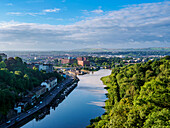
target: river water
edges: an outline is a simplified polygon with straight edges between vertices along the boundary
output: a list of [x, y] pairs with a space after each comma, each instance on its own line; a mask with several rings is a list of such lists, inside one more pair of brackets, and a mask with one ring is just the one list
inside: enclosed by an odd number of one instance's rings
[[36, 121], [36, 119], [34, 119], [29, 122], [23, 126], [21, 127], [24, 128], [85, 128], [90, 123], [90, 119], [92, 119], [98, 116], [100, 116], [104, 113], [104, 109], [101, 107], [104, 106], [104, 101], [106, 100], [106, 96], [105, 95], [106, 91], [102, 82], [100, 78], [104, 76], [110, 75], [111, 71], [112, 70], [107, 70], [103, 69], [96, 72], [84, 75], [78, 76], [80, 80], [77, 87], [68, 95], [68, 97], [54, 109], [50, 108], [50, 114], [45, 116], [46, 117], [41, 120]]

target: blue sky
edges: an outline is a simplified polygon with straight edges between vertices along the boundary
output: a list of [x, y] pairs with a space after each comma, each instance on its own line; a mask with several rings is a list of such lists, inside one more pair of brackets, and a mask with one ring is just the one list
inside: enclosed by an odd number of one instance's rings
[[118, 0], [120, 1], [114, 0], [0, 0], [0, 50], [66, 50], [84, 48], [129, 48], [152, 47], [170, 47], [170, 36], [169, 38], [170, 30], [170, 1], [158, 0]]
[[[31, 23], [51, 24], [55, 25], [60, 24], [70, 24], [84, 19], [85, 17], [94, 16], [98, 15], [97, 12], [91, 15], [86, 13], [86, 11], [91, 11], [100, 10], [100, 9], [104, 12], [122, 9], [123, 8], [129, 5], [139, 4], [144, 3], [161, 2], [161, 0], [149, 0], [151, 1], [145, 0], [95, 0], [0, 0], [0, 9], [1, 7], [0, 15], [1, 17], [0, 21], [9, 21], [14, 20], [12, 21]], [[44, 12], [44, 10], [48, 10], [46, 9], [52, 9], [50, 10], [54, 12]], [[59, 9], [57, 10], [55, 12], [55, 9]]]

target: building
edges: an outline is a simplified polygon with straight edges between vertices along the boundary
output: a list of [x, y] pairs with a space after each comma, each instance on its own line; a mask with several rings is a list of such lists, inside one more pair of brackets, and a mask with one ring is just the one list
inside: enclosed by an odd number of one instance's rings
[[85, 66], [90, 66], [90, 62], [86, 60], [88, 59], [85, 57], [77, 57], [77, 61], [78, 65]]
[[35, 97], [36, 99], [36, 95], [34, 95], [31, 91], [29, 94], [24, 97], [24, 98], [20, 101], [25, 103], [26, 101], [27, 103], [32, 105], [36, 102]]
[[38, 98], [46, 92], [46, 86], [40, 86], [38, 87], [37, 87], [33, 89], [33, 93], [35, 93], [36, 98]]
[[87, 60], [86, 57], [77, 57], [77, 61], [86, 61]]
[[33, 69], [34, 66], [35, 68], [39, 69], [39, 63], [29, 63], [31, 64], [27, 64], [27, 68], [29, 68]]
[[78, 65], [85, 66], [90, 66], [90, 62], [88, 61], [78, 61]]
[[53, 65], [51, 64], [40, 64], [39, 67], [39, 71], [43, 70], [47, 72], [47, 73], [52, 72], [53, 72]]
[[42, 82], [41, 85], [41, 86], [45, 86], [47, 91], [50, 90], [50, 85], [48, 81], [44, 81], [46, 82]]
[[61, 64], [73, 64], [75, 61], [75, 59], [71, 59], [67, 58], [69, 59], [61, 59]]
[[3, 61], [6, 59], [7, 59], [7, 55], [3, 53], [0, 53], [0, 55]]
[[27, 67], [33, 69], [34, 66], [35, 68], [39, 69], [40, 72], [42, 70], [48, 72], [46, 73], [53, 72], [53, 65], [51, 64], [46, 64], [34, 63], [30, 63], [32, 64], [27, 64]]
[[16, 105], [19, 106], [20, 106], [22, 111], [26, 109], [25, 108], [28, 106], [28, 102], [20, 102]]
[[17, 115], [19, 113], [21, 113], [22, 108], [20, 107], [22, 106], [17, 106], [19, 107], [16, 107], [13, 109], [17, 111]]
[[53, 77], [49, 79], [44, 82], [41, 83], [41, 86], [45, 86], [48, 91], [49, 91], [57, 85], [57, 78]]

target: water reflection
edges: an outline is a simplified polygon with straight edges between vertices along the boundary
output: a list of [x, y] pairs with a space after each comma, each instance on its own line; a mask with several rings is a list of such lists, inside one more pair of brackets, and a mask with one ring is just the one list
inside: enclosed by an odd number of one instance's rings
[[103, 107], [105, 106], [105, 102], [100, 102], [95, 101], [88, 103], [89, 104], [98, 106]]
[[47, 108], [47, 111], [43, 110], [37, 116], [22, 127], [23, 128], [56, 128], [54, 127], [61, 128], [82, 128], [86, 127], [89, 123], [90, 119], [94, 118], [103, 114], [105, 109], [101, 108], [104, 106], [104, 102], [106, 99], [106, 95], [105, 97], [106, 90], [104, 90], [104, 86], [101, 80], [100, 79], [101, 77], [109, 75], [111, 72], [111, 70], [100, 70], [100, 71], [80, 76], [78, 76], [80, 80], [77, 87], [64, 99], [62, 103], [59, 102], [62, 102], [57, 100], [57, 99], [53, 102], [52, 107]]

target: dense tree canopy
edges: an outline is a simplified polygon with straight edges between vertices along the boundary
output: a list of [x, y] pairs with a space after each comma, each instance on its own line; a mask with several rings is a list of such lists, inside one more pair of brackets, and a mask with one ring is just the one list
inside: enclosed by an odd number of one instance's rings
[[91, 120], [91, 125], [87, 126], [89, 128], [124, 128], [122, 127], [131, 128], [142, 128], [140, 127], [148, 128], [152, 127], [153, 128], [161, 128], [166, 127], [166, 128], [170, 127], [170, 61], [168, 56], [158, 61], [149, 61], [146, 63], [142, 64], [130, 65], [113, 69], [111, 76], [103, 77], [102, 80], [107, 86], [108, 90], [108, 99], [105, 104], [106, 111], [104, 115], [95, 119]]
[[115, 67], [115, 63], [118, 63], [123, 64], [123, 60], [122, 62], [123, 59], [118, 57], [112, 57], [108, 58], [104, 57], [87, 57], [88, 60], [97, 66], [104, 66]]
[[40, 86], [41, 82], [51, 77], [57, 77], [59, 81], [61, 80], [61, 76], [56, 72], [50, 73], [41, 72], [38, 70], [31, 69], [27, 68], [27, 67], [26, 63], [23, 63], [22, 59], [18, 57], [12, 58], [12, 57], [7, 60], [3, 61], [0, 62], [0, 103], [0, 114], [6, 115], [9, 109], [14, 107], [14, 103], [24, 95], [27, 91], [31, 91], [34, 87]]

